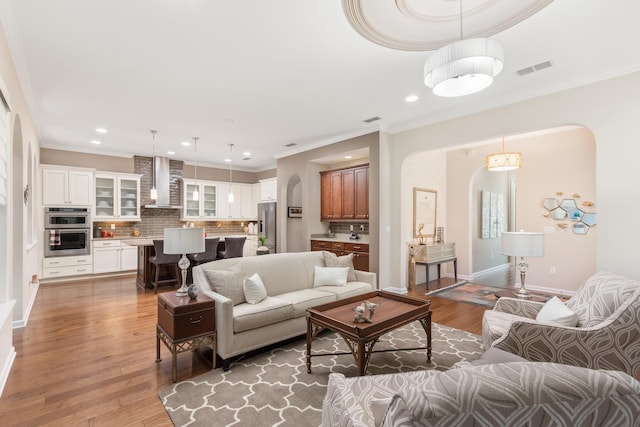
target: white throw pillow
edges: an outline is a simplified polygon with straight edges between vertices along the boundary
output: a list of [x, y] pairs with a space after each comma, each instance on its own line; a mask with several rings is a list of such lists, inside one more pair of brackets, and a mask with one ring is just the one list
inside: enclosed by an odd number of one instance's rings
[[554, 296], [554, 297], [547, 301], [536, 317], [536, 321], [554, 323], [564, 326], [575, 327], [579, 321], [577, 314], [568, 308], [559, 298]]
[[265, 286], [257, 272], [250, 277], [245, 277], [243, 285], [244, 295], [247, 303], [252, 304], [256, 304], [262, 301], [267, 298], [267, 292]]
[[349, 267], [325, 267], [315, 266], [314, 275], [314, 280], [313, 287], [326, 286], [345, 286], [347, 282], [347, 279], [349, 271]]

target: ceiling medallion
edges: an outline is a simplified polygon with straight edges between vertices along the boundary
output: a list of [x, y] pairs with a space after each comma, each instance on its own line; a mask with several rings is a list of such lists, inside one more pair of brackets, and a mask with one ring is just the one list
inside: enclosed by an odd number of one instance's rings
[[[459, 25], [460, 19], [459, 2], [451, 0], [407, 0], [383, 1], [361, 0], [343, 0], [343, 10], [352, 27], [365, 38], [376, 44], [390, 48], [409, 51], [429, 51], [438, 49], [459, 39]], [[465, 0], [463, 12], [465, 23], [465, 37], [471, 38], [488, 37], [505, 30], [528, 18], [549, 4], [553, 0]]]

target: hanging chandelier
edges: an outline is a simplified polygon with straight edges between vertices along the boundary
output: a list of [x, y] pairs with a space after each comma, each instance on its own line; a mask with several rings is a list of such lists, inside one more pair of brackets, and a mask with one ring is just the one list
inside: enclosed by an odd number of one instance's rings
[[192, 195], [193, 201], [199, 201], [199, 189], [197, 183], [197, 143], [198, 137], [193, 137], [194, 143], [194, 149], [196, 156], [194, 170], [195, 183], [195, 187]]
[[502, 151], [498, 153], [491, 154], [486, 157], [486, 166], [487, 170], [492, 171], [506, 171], [518, 169], [521, 167], [522, 155], [518, 152], [504, 152], [504, 136], [502, 139]]
[[155, 136], [157, 132], [156, 130], [151, 130], [153, 143], [153, 147], [152, 168], [152, 187], [150, 191], [150, 199], [153, 200], [157, 200], [158, 196], [157, 188], [156, 188], [155, 165]]
[[424, 70], [424, 82], [428, 87], [432, 88], [435, 95], [445, 97], [457, 97], [472, 94], [480, 91], [491, 85], [495, 76], [499, 74], [503, 68], [504, 53], [502, 47], [497, 41], [487, 38], [479, 38], [463, 39], [463, 21], [462, 0], [460, 0], [460, 40], [449, 44], [439, 49], [426, 59]]

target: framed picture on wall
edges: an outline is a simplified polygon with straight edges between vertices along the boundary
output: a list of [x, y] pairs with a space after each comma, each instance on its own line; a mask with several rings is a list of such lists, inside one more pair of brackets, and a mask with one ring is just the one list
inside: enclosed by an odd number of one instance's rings
[[292, 206], [288, 207], [288, 217], [291, 218], [302, 218], [302, 207], [290, 207]]

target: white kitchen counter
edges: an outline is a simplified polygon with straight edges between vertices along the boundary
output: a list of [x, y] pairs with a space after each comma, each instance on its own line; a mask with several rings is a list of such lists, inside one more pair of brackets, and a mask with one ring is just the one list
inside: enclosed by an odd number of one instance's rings
[[359, 239], [353, 240], [349, 238], [351, 234], [340, 234], [338, 233], [333, 236], [335, 237], [328, 237], [325, 233], [320, 234], [310, 234], [310, 240], [315, 240], [332, 242], [353, 243], [358, 243], [369, 244], [369, 235], [358, 235]]

